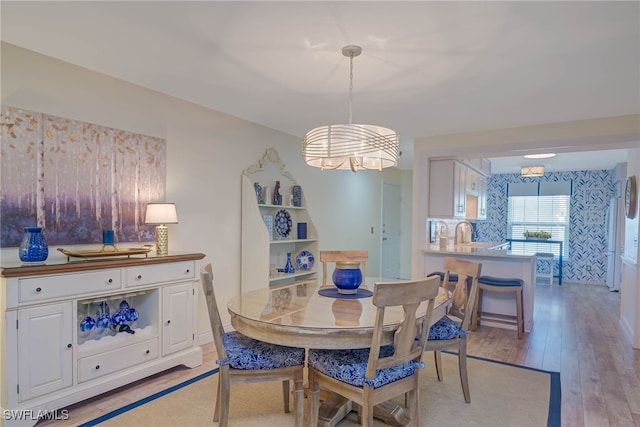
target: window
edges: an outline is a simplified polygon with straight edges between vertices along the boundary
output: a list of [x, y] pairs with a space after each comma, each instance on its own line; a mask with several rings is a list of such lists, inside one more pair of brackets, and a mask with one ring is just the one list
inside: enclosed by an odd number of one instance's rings
[[[543, 196], [509, 196], [508, 201], [508, 237], [515, 239], [524, 239], [524, 231], [545, 231], [551, 233], [551, 240], [558, 240], [563, 241], [563, 257], [568, 257], [568, 246], [570, 215], [570, 195], [545, 195]], [[527, 255], [531, 255], [537, 252], [545, 252], [554, 253], [555, 257], [559, 257], [559, 245], [549, 245], [542, 242], [538, 244], [512, 242], [512, 251]]]

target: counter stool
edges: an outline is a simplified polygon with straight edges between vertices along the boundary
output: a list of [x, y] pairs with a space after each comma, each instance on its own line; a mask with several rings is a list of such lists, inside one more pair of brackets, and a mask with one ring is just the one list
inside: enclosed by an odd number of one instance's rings
[[445, 273], [440, 271], [435, 271], [427, 275], [427, 277], [431, 276], [436, 275], [440, 277], [441, 287], [443, 287], [449, 290], [453, 290], [455, 287], [455, 283], [457, 283], [458, 279], [458, 275], [455, 273], [450, 273], [448, 283], [446, 284], [443, 283], [444, 279]]
[[542, 283], [546, 284], [553, 285], [554, 277], [554, 271], [555, 259], [553, 253], [538, 252], [534, 254], [536, 258], [535, 273], [536, 284], [538, 283], [540, 278]]
[[[471, 321], [471, 330], [475, 330], [476, 326], [483, 320], [513, 325], [517, 326], [517, 336], [520, 340], [524, 329], [523, 304], [523, 280], [516, 278], [502, 278], [490, 276], [479, 276], [478, 283], [477, 295]], [[482, 310], [482, 295], [484, 290], [495, 292], [512, 292], [515, 294], [516, 306], [516, 315], [514, 316], [484, 312]]]

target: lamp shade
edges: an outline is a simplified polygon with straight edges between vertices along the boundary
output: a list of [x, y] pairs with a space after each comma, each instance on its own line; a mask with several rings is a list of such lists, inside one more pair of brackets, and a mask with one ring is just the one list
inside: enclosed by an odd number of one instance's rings
[[308, 132], [303, 141], [303, 158], [308, 165], [318, 167], [322, 169], [350, 169], [354, 171], [361, 169], [381, 170], [383, 168], [396, 166], [399, 152], [398, 135], [390, 129], [378, 126], [358, 124], [320, 126]]
[[174, 203], [148, 203], [146, 209], [145, 224], [173, 224], [178, 223], [177, 213], [176, 208]]

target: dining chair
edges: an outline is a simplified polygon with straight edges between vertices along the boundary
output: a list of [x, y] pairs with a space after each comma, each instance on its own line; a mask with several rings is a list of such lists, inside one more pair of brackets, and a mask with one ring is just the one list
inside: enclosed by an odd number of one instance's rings
[[[310, 349], [308, 353], [308, 371], [311, 394], [310, 411], [311, 426], [317, 425], [319, 410], [319, 393], [320, 389], [334, 392], [360, 405], [361, 409], [360, 415], [363, 426], [372, 426], [374, 406], [386, 401], [396, 396], [406, 396], [411, 426], [419, 426], [419, 403], [418, 368], [424, 367], [421, 361], [435, 299], [439, 289], [439, 281], [435, 276], [425, 279], [397, 282], [379, 282], [374, 285], [372, 302], [376, 307], [376, 316], [370, 348], [339, 350]], [[395, 331], [392, 344], [382, 345], [384, 313], [388, 307], [402, 306], [405, 318]], [[425, 315], [421, 317], [417, 311], [423, 301], [428, 301]], [[416, 338], [418, 331], [422, 331]]]
[[[477, 294], [478, 282], [482, 265], [479, 263], [451, 257], [444, 257], [444, 276], [442, 280], [442, 285], [450, 283], [450, 277], [455, 273], [458, 277], [452, 295], [452, 302], [447, 314], [439, 320], [430, 328], [427, 342], [425, 346], [425, 351], [434, 351], [434, 355], [437, 377], [439, 381], [443, 381], [441, 350], [448, 349], [453, 349], [458, 351], [459, 374], [465, 402], [470, 404], [470, 395], [467, 370], [467, 332], [469, 328]], [[436, 275], [428, 277], [440, 277]]]
[[366, 263], [368, 259], [368, 250], [320, 250], [320, 260], [322, 264], [323, 271], [322, 282], [324, 287], [327, 283], [327, 263], [346, 262], [360, 262], [360, 268], [362, 272], [362, 277], [366, 278]]
[[206, 300], [212, 330], [220, 368], [217, 395], [213, 422], [219, 421], [219, 427], [227, 426], [229, 415], [230, 389], [231, 384], [263, 382], [268, 381], [282, 381], [285, 414], [289, 412], [289, 391], [290, 381], [294, 381], [294, 401], [295, 427], [302, 427], [304, 399], [303, 378], [305, 355], [305, 349], [275, 345], [250, 338], [235, 331], [225, 333], [221, 320], [213, 287], [213, 271], [211, 263], [202, 267], [200, 271], [202, 285]]

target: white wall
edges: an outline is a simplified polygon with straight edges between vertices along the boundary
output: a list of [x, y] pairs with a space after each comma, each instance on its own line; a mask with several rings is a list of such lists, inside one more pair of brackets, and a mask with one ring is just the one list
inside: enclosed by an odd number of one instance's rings
[[[205, 262], [213, 262], [219, 302], [223, 303], [240, 292], [240, 246], [241, 172], [260, 158], [268, 147], [274, 147], [304, 190], [311, 215], [319, 233], [321, 249], [369, 249], [368, 271], [379, 271], [382, 180], [400, 184], [400, 172], [392, 170], [377, 172], [322, 171], [305, 165], [301, 156], [301, 138], [286, 134], [134, 85], [11, 45], [3, 43], [1, 47], [2, 104], [163, 138], [167, 140], [167, 200], [177, 203], [179, 224], [170, 225], [170, 251], [202, 252], [208, 255], [198, 266]], [[210, 330], [202, 297], [198, 332], [203, 333]], [[4, 248], [0, 253], [3, 259], [17, 256], [17, 248]], [[53, 247], [49, 256], [57, 256]], [[373, 225], [375, 234], [369, 233]]]

